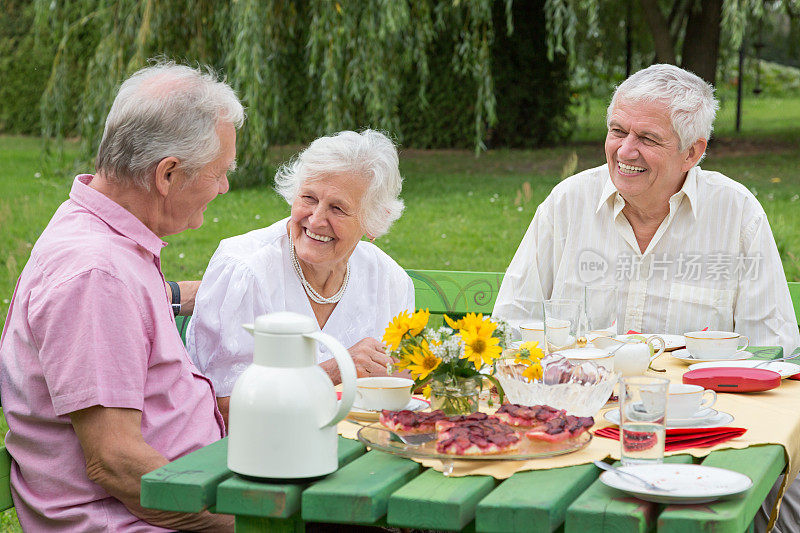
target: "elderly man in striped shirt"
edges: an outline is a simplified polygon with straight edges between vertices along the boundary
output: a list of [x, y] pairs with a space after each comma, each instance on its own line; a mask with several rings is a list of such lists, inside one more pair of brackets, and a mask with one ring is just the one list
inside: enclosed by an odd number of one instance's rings
[[[700, 169], [698, 165], [705, 153], [718, 105], [712, 87], [694, 74], [671, 65], [654, 65], [629, 77], [616, 90], [607, 111], [606, 164], [580, 173], [559, 183], [538, 209], [506, 273], [493, 313], [515, 325], [532, 318], [539, 301], [558, 298], [582, 299], [585, 284], [611, 284], [617, 286], [617, 330], [677, 334], [705, 328], [738, 332], [749, 337], [752, 345], [780, 345], [788, 355], [800, 344], [800, 336], [779, 254], [765, 212], [752, 193], [745, 186], [717, 172]], [[795, 483], [784, 501], [777, 531], [798, 531], [797, 507], [799, 484]]]

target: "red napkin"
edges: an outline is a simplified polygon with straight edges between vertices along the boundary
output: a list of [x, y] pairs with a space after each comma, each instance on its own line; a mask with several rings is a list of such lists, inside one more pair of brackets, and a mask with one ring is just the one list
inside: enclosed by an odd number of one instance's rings
[[[667, 429], [666, 434], [665, 451], [674, 451], [692, 448], [697, 448], [710, 447], [743, 435], [747, 430], [743, 428], [727, 427], [719, 427], [717, 428], [685, 428]], [[594, 431], [595, 435], [616, 440], [619, 440], [619, 429], [616, 427], [608, 427]]]

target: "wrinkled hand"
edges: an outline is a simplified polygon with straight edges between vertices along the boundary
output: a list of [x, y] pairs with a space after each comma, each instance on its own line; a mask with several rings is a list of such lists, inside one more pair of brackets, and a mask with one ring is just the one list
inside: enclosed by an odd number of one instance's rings
[[357, 377], [387, 376], [387, 366], [392, 360], [385, 352], [385, 347], [381, 342], [373, 338], [368, 337], [363, 339], [351, 347], [348, 351], [356, 367]]

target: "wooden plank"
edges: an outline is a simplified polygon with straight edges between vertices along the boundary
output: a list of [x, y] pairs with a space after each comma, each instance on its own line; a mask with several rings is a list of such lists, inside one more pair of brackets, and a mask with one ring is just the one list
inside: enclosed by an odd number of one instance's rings
[[599, 471], [592, 463], [577, 466], [545, 470], [519, 472], [504, 481], [478, 504], [475, 518], [476, 530], [483, 532], [502, 532], [513, 531], [552, 532], [564, 523], [567, 507], [597, 479]]
[[[621, 491], [608, 487], [598, 479], [567, 508], [565, 527], [566, 533], [606, 532], [613, 533], [622, 531], [629, 532], [645, 532], [655, 525], [660, 505], [640, 500]], [[665, 457], [664, 462], [688, 464], [692, 462], [692, 458], [689, 454]]]
[[429, 469], [399, 489], [390, 496], [387, 517], [388, 524], [393, 526], [426, 529], [460, 530], [473, 520], [476, 506], [480, 500], [494, 489], [496, 482], [491, 476], [446, 477], [439, 471]]
[[666, 533], [687, 533], [703, 531], [713, 531], [717, 533], [739, 533], [747, 529], [752, 522], [756, 512], [785, 466], [785, 459], [783, 447], [778, 445], [762, 445], [739, 450], [731, 449], [713, 452], [703, 461], [702, 465], [724, 468], [748, 475], [753, 480], [754, 486], [741, 497], [727, 500], [695, 505], [676, 505], [666, 507], [658, 519], [658, 531]]
[[302, 495], [302, 518], [307, 521], [371, 524], [382, 518], [387, 512], [389, 495], [416, 476], [422, 468], [419, 464], [411, 460], [372, 450], [358, 458], [334, 473], [305, 490]]
[[[218, 485], [217, 489], [216, 512], [229, 514], [279, 518], [287, 518], [299, 512], [302, 492], [310, 483], [297, 483], [289, 484], [267, 483], [248, 480], [235, 474]], [[340, 468], [366, 452], [366, 448], [360, 442], [339, 437], [338, 442], [338, 456]]]
[[216, 500], [217, 485], [233, 474], [227, 469], [227, 438], [219, 441], [178, 459], [142, 477], [140, 502], [142, 506], [153, 509], [183, 512], [199, 512], [213, 506]]
[[10, 455], [4, 446], [0, 445], [0, 511], [3, 511], [13, 507], [14, 505], [12, 498], [10, 487], [10, 479], [11, 459]]

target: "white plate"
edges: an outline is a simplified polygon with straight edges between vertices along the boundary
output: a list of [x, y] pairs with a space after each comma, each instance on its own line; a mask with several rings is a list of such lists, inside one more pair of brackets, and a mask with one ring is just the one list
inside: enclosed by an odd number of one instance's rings
[[732, 357], [721, 359], [723, 358], [707, 359], [699, 358], [694, 356], [686, 349], [674, 350], [670, 355], [674, 358], [686, 364], [690, 364], [708, 362], [715, 362], [738, 361], [749, 359], [754, 356], [752, 353], [745, 350], [737, 351]]
[[[666, 424], [666, 429], [689, 428], [705, 428], [722, 427], [732, 422], [734, 418], [731, 414], [724, 412], [720, 412], [710, 409], [700, 411], [698, 416], [687, 419], [667, 419]], [[611, 423], [619, 426], [620, 422], [619, 409], [613, 409], [608, 411], [604, 414], [604, 418]]]
[[[371, 421], [376, 421], [379, 419], [381, 411], [373, 410], [365, 410], [354, 405], [351, 409], [348, 417], [360, 420]], [[412, 397], [409, 402], [402, 410], [418, 411], [429, 407], [429, 403], [424, 400]]]
[[644, 337], [645, 339], [655, 335], [661, 337], [665, 343], [665, 351], [670, 351], [685, 347], [686, 345], [685, 338], [683, 335], [665, 334], [625, 334], [621, 335], [617, 335], [616, 338], [624, 340], [635, 335]]
[[726, 469], [690, 464], [667, 464], [625, 466], [619, 468], [666, 489], [674, 489], [667, 492], [650, 490], [632, 478], [612, 472], [604, 472], [599, 479], [608, 486], [621, 490], [644, 500], [658, 503], [677, 504], [695, 504], [713, 501], [722, 497], [740, 494], [752, 487], [753, 481], [746, 475]]
[[[745, 360], [747, 361], [715, 362], [709, 362], [693, 364], [689, 366], [689, 370], [704, 368], [731, 367], [736, 368], [754, 368], [758, 363], [765, 362], [762, 360]], [[771, 370], [780, 374], [784, 379], [800, 372], [800, 365], [786, 361], [777, 361], [762, 365], [757, 368], [762, 369]]]

